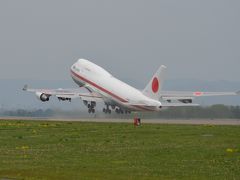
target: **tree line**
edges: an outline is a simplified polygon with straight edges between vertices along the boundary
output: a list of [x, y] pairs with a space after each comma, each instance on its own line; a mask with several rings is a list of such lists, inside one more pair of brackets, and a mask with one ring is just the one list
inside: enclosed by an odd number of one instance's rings
[[[196, 118], [205, 119], [240, 119], [240, 106], [235, 106], [215, 105], [204, 107], [198, 106], [200, 107], [174, 107], [161, 110], [163, 111], [152, 113], [143, 113], [139, 115], [145, 118], [176, 119], [198, 119]], [[74, 118], [81, 118], [98, 117], [107, 118], [105, 117], [114, 118], [130, 118], [134, 117], [134, 113], [127, 115], [120, 115], [113, 113], [110, 115], [105, 115], [100, 111], [95, 113], [97, 115], [90, 115], [85, 111], [79, 111], [75, 110], [73, 111], [69, 111], [49, 109], [44, 110], [40, 109], [34, 110], [16, 109], [18, 110], [5, 110], [0, 111], [0, 116], [5, 116], [28, 117], [47, 117], [51, 118], [51, 117]]]

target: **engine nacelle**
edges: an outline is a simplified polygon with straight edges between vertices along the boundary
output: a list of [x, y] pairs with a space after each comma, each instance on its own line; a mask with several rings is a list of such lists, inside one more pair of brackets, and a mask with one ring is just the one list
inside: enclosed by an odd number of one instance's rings
[[179, 99], [180, 102], [187, 104], [192, 103], [192, 99]]
[[45, 94], [40, 92], [36, 92], [36, 94], [37, 98], [43, 102], [49, 101], [49, 96]]
[[59, 97], [58, 96], [58, 100], [61, 101], [67, 101], [71, 102], [71, 98]]

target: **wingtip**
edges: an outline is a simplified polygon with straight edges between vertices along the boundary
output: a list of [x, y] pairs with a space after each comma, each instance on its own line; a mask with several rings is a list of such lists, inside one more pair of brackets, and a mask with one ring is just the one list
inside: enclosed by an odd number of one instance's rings
[[27, 91], [28, 87], [28, 85], [24, 85], [23, 89], [21, 90], [26, 91]]
[[161, 67], [166, 69], [167, 67], [168, 66], [162, 65], [161, 66]]
[[238, 95], [240, 95], [240, 90], [235, 93]]

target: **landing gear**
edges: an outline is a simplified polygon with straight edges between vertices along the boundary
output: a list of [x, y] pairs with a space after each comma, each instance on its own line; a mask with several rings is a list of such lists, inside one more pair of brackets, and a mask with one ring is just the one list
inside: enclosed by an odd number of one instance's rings
[[116, 108], [115, 112], [118, 114], [122, 113], [122, 110], [118, 108]]
[[84, 102], [84, 106], [85, 104], [88, 108], [88, 113], [90, 114], [91, 113], [95, 113], [95, 109], [94, 109], [96, 105], [96, 102], [92, 101], [90, 102], [86, 101], [82, 101]]
[[58, 100], [61, 101], [67, 101], [71, 102], [71, 98], [68, 98], [58, 97]]
[[105, 103], [106, 107], [107, 108], [103, 108], [103, 112], [106, 114], [111, 114], [112, 111], [114, 111], [118, 114], [129, 114], [132, 112], [128, 110], [124, 110], [119, 107], [118, 107], [115, 105], [113, 105]]
[[95, 113], [95, 109], [91, 108], [89, 108], [88, 111], [89, 115], [91, 113]]
[[95, 113], [95, 109], [92, 107], [88, 109], [88, 112], [91, 113]]
[[106, 108], [103, 108], [103, 112], [106, 114], [111, 114], [111, 109], [110, 111], [109, 106], [110, 105], [106, 104]]
[[132, 113], [128, 110], [123, 110], [120, 108], [116, 108], [115, 111], [117, 114], [125, 114], [123, 113], [127, 114], [129, 114]]
[[106, 108], [103, 108], [103, 112], [106, 114], [109, 113], [107, 114], [111, 114], [111, 110]]

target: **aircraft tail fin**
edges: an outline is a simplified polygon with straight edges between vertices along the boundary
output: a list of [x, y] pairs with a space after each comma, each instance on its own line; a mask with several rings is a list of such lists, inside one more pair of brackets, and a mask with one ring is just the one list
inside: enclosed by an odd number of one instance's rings
[[150, 81], [147, 85], [143, 91], [143, 95], [144, 94], [147, 96], [156, 100], [159, 100], [160, 96], [160, 92], [162, 88], [164, 80], [164, 76], [166, 71], [166, 66], [163, 65], [159, 67], [157, 71], [151, 79]]

